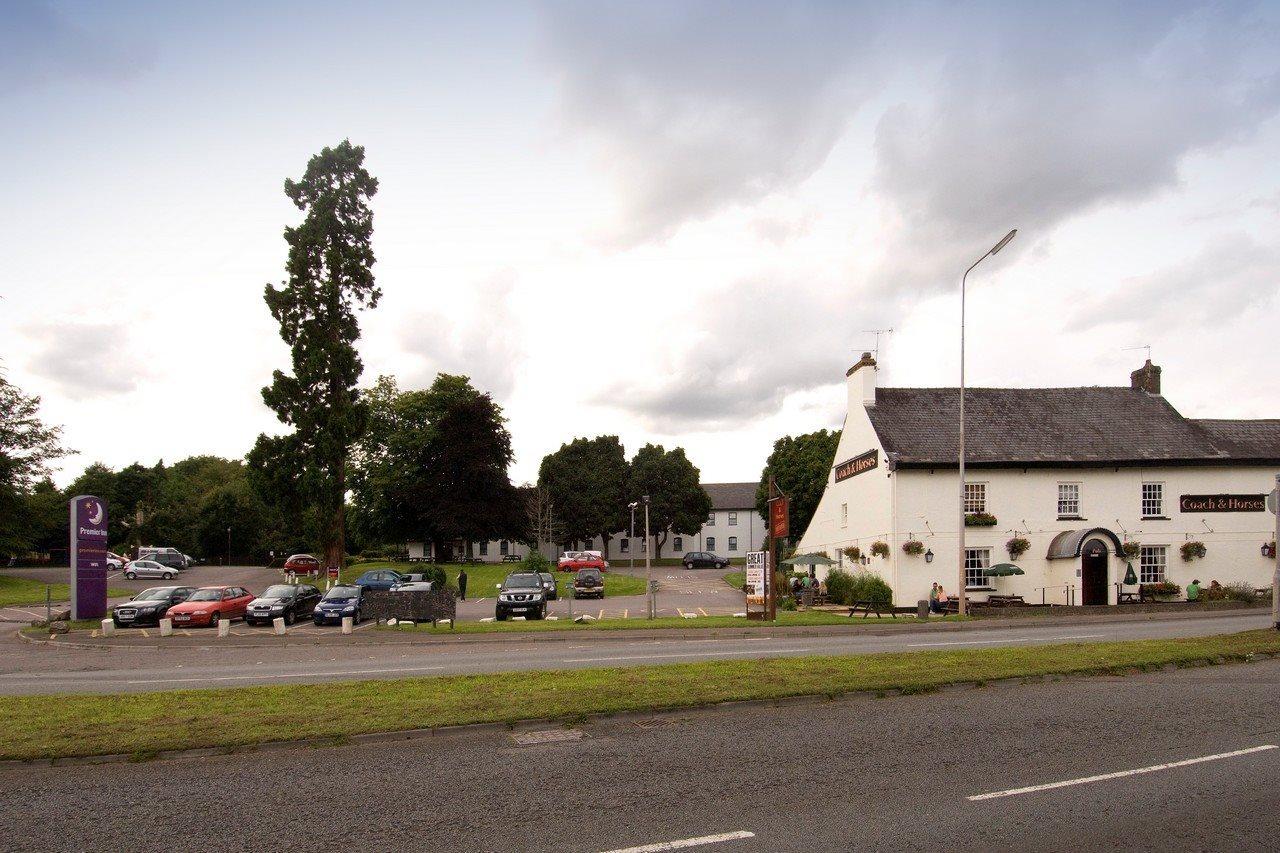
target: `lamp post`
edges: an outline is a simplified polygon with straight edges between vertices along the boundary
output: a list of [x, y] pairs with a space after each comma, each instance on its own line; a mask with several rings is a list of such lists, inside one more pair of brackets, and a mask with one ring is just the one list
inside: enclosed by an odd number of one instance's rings
[[231, 562], [231, 534], [232, 528], [229, 526], [227, 529], [227, 565], [230, 566]]
[[633, 502], [629, 503], [630, 515], [630, 525], [628, 546], [629, 558], [629, 566], [632, 573], [634, 573], [634, 554], [635, 512], [639, 502]]
[[967, 276], [985, 258], [995, 255], [1009, 243], [1017, 233], [1017, 229], [1013, 229], [967, 269], [962, 277], [960, 331], [959, 443], [958, 455], [959, 467], [958, 590], [958, 614], [963, 615], [967, 612], [966, 583], [965, 510], [965, 322], [965, 300]]
[[650, 524], [649, 513], [649, 495], [643, 496], [644, 510], [645, 542], [645, 562], [647, 581], [647, 588], [649, 599], [649, 619], [656, 618], [656, 610], [654, 596], [651, 559], [651, 549], [649, 549]]

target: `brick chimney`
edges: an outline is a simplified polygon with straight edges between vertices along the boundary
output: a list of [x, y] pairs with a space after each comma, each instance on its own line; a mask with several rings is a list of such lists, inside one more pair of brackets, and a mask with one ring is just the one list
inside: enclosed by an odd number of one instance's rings
[[870, 352], [864, 352], [858, 362], [849, 369], [846, 375], [849, 409], [859, 404], [869, 409], [876, 405], [876, 376], [878, 369], [876, 360], [871, 356]]
[[1144, 365], [1131, 373], [1131, 387], [1135, 390], [1140, 390], [1152, 396], [1161, 396], [1161, 368], [1153, 364], [1148, 358]]

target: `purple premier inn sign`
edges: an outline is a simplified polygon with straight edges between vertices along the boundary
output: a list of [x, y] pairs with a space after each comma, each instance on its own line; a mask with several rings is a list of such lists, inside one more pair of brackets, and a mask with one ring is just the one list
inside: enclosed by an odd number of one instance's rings
[[91, 619], [104, 617], [107, 609], [107, 550], [108, 540], [106, 504], [97, 496], [81, 495], [70, 500], [70, 531], [71, 613], [72, 619]]

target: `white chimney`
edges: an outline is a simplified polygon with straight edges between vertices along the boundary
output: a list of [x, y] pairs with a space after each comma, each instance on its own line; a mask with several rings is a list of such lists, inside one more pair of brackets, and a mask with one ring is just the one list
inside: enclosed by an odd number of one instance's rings
[[875, 360], [869, 352], [864, 352], [860, 360], [847, 371], [846, 378], [848, 397], [848, 405], [850, 410], [860, 405], [866, 408], [873, 408], [876, 403], [876, 386], [878, 366]]

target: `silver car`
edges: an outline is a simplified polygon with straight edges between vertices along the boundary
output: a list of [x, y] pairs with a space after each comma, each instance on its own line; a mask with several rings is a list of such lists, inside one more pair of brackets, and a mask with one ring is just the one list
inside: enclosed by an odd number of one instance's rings
[[429, 581], [409, 581], [396, 584], [391, 587], [390, 591], [395, 592], [430, 592], [433, 588], [433, 583]]
[[125, 568], [125, 578], [132, 579], [141, 577], [171, 579], [177, 574], [175, 569], [152, 560], [140, 559], [128, 563]]

